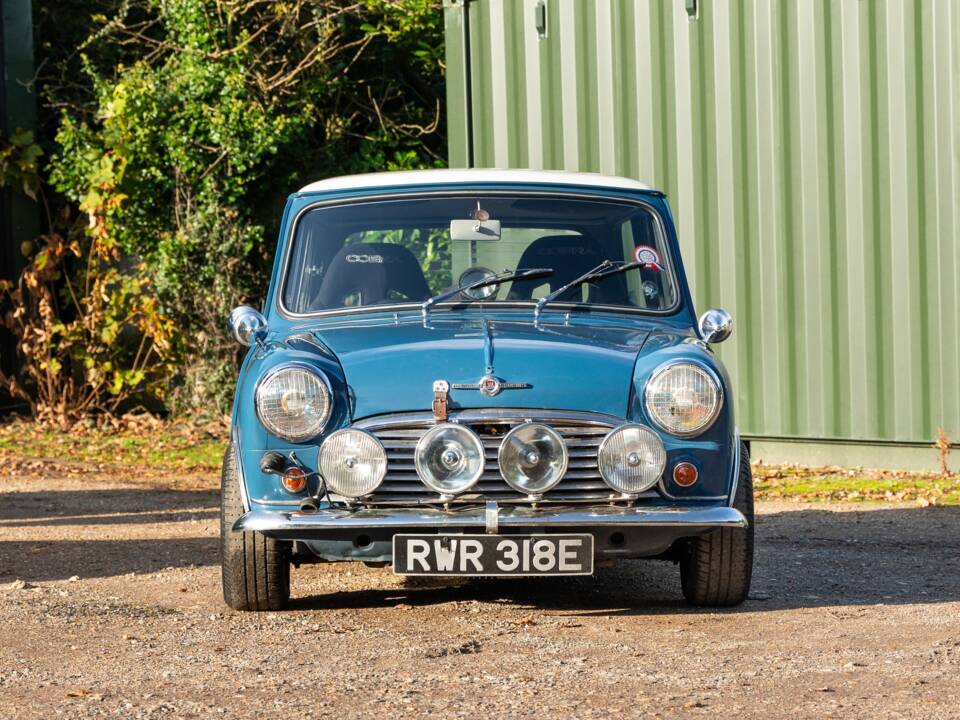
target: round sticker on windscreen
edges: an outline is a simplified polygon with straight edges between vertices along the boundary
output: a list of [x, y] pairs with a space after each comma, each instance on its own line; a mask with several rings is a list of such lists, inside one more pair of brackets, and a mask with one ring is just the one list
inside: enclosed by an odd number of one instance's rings
[[660, 262], [660, 258], [656, 250], [649, 246], [639, 246], [635, 248], [635, 261], [650, 265], [655, 265], [659, 266]]

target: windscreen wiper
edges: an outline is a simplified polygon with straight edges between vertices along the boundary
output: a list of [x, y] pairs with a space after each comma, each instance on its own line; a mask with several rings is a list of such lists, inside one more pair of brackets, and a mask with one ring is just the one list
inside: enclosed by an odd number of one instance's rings
[[[536, 279], [552, 275], [555, 271], [550, 268], [535, 268], [515, 271], [506, 270], [500, 273], [490, 275], [477, 281], [460, 286], [433, 296], [422, 303], [421, 308], [422, 316], [426, 321], [430, 308], [434, 305], [457, 295], [485, 287], [496, 286], [509, 281], [522, 281]], [[463, 298], [463, 302], [470, 302], [481, 298], [473, 298], [468, 295]]]
[[605, 260], [602, 263], [542, 298], [537, 302], [534, 312], [534, 322], [538, 322], [542, 311], [545, 306], [569, 290], [579, 286], [584, 283], [602, 279], [607, 277], [625, 272], [649, 264], [642, 261], [637, 261], [628, 263]]

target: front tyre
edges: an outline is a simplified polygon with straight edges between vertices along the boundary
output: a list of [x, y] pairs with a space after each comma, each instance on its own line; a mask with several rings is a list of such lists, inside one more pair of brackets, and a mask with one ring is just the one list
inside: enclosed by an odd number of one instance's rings
[[223, 596], [227, 605], [233, 609], [245, 611], [280, 610], [286, 607], [290, 593], [290, 577], [289, 544], [255, 532], [232, 532], [232, 525], [244, 513], [236, 464], [235, 450], [231, 442], [227, 449], [222, 466], [220, 541]]
[[745, 528], [722, 528], [688, 541], [686, 552], [680, 564], [682, 588], [683, 593], [688, 602], [697, 606], [736, 606], [747, 598], [751, 582], [753, 561], [754, 535], [754, 510], [752, 472], [747, 447], [741, 442], [739, 476], [733, 506], [743, 514], [749, 525]]

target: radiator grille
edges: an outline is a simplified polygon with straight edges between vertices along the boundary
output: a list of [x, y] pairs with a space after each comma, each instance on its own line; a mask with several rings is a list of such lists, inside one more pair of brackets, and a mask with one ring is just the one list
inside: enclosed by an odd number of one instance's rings
[[[537, 417], [536, 421], [550, 426], [563, 437], [569, 454], [568, 470], [560, 483], [544, 496], [542, 503], [595, 503], [620, 498], [603, 481], [597, 466], [597, 454], [600, 443], [614, 425], [605, 423]], [[418, 440], [433, 424], [430, 420], [418, 419], [406, 423], [394, 421], [385, 426], [370, 425], [364, 428], [377, 437], [386, 449], [388, 461], [386, 476], [381, 486], [365, 503], [374, 504], [433, 504], [439, 502], [439, 495], [424, 485], [418, 477], [415, 466], [414, 453]], [[462, 504], [493, 500], [503, 503], [529, 503], [528, 498], [510, 487], [500, 475], [497, 456], [500, 444], [511, 428], [523, 422], [524, 418], [498, 418], [461, 421], [482, 439], [485, 451], [485, 470], [480, 480], [471, 490], [456, 497], [451, 503]], [[649, 491], [646, 495], [657, 497], [656, 491]]]

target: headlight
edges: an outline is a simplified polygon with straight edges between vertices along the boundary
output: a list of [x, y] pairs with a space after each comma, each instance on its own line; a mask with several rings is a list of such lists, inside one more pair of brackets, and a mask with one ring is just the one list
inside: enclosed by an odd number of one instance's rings
[[445, 423], [434, 427], [422, 436], [416, 447], [415, 456], [416, 469], [423, 483], [433, 490], [443, 495], [456, 495], [469, 489], [479, 480], [484, 468], [485, 459], [483, 446], [479, 437], [468, 428], [455, 424]]
[[645, 394], [646, 408], [652, 420], [667, 432], [679, 436], [695, 435], [707, 429], [717, 417], [722, 404], [722, 391], [714, 376], [701, 366], [684, 362], [680, 362], [667, 366], [655, 372], [646, 385]]
[[552, 488], [560, 481], [567, 469], [568, 459], [567, 449], [560, 435], [550, 427], [532, 423], [524, 423], [512, 429], [506, 436], [500, 446], [498, 457], [501, 475], [512, 488], [524, 494], [543, 494]]
[[256, 389], [255, 400], [257, 416], [266, 429], [275, 435], [292, 442], [300, 442], [317, 436], [323, 429], [331, 413], [331, 395], [326, 379], [316, 371], [305, 366], [285, 365], [271, 371], [262, 378]]
[[598, 464], [601, 475], [610, 487], [622, 493], [635, 494], [643, 492], [656, 484], [663, 473], [666, 461], [666, 453], [661, 440], [652, 430], [641, 425], [623, 425], [608, 434], [601, 443], [598, 453]]
[[326, 438], [320, 449], [318, 463], [320, 472], [329, 490], [336, 494], [347, 497], [361, 497], [372, 493], [383, 481], [387, 466], [387, 457], [384, 448], [376, 438], [368, 433], [348, 428], [336, 431]]

